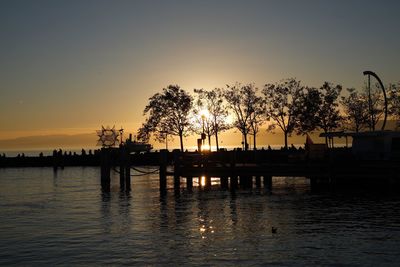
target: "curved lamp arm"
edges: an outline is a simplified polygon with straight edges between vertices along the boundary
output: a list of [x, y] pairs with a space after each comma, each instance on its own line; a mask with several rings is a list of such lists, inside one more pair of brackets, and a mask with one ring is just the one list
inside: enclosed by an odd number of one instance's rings
[[383, 124], [381, 130], [384, 130], [386, 123], [388, 112], [388, 108], [386, 92], [383, 84], [379, 77], [373, 72], [371, 71], [365, 71], [364, 70], [363, 75], [369, 75], [373, 76], [377, 80], [381, 87], [383, 92], [384, 98], [384, 119]]

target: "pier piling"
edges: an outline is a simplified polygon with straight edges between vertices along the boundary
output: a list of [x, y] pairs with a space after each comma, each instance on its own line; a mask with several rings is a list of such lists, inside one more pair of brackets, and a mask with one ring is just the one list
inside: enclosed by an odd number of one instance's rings
[[191, 177], [187, 177], [186, 179], [187, 187], [188, 190], [192, 190], [193, 186], [193, 177], [189, 176]]
[[120, 159], [119, 161], [120, 165], [119, 169], [120, 181], [120, 190], [123, 191], [125, 190], [125, 171], [126, 157], [125, 152], [123, 147], [121, 145], [120, 150]]
[[[129, 161], [129, 159], [125, 168], [125, 187], [127, 192], [129, 192], [131, 189], [131, 167]], [[128, 155], [129, 157], [129, 154]]]
[[228, 177], [224, 176], [220, 178], [220, 182], [222, 190], [223, 189], [227, 189], [228, 187], [229, 182], [228, 181]]
[[125, 190], [125, 167], [122, 163], [120, 166], [119, 173], [120, 171], [119, 175], [120, 173], [120, 190], [123, 191]]
[[260, 188], [261, 186], [261, 178], [258, 174], [255, 179], [255, 182], [256, 188]]
[[166, 172], [167, 164], [168, 158], [167, 160], [168, 155], [168, 151], [164, 150], [161, 150], [160, 153], [160, 164], [159, 175], [160, 191], [165, 191], [166, 189], [167, 184], [166, 177]]
[[238, 187], [238, 179], [237, 175], [232, 175], [230, 178], [230, 189], [232, 190], [236, 190]]
[[266, 174], [263, 176], [263, 180], [264, 188], [269, 189], [273, 188], [272, 187], [272, 176], [268, 174]]
[[109, 150], [106, 148], [102, 148], [101, 153], [101, 182], [102, 190], [106, 192], [109, 192], [110, 190], [110, 173], [111, 169], [109, 155]]
[[238, 176], [236, 172], [236, 151], [233, 151], [229, 154], [230, 158], [230, 189], [232, 190], [236, 190], [238, 187]]
[[180, 152], [176, 151], [175, 153], [174, 151], [174, 188], [175, 190], [179, 190], [180, 186]]

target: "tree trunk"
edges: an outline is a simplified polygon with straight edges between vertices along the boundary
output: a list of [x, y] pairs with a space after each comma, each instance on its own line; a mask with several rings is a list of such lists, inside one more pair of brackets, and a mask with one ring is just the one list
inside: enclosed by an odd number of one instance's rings
[[328, 139], [327, 134], [327, 130], [324, 130], [325, 136], [325, 142], [329, 149]]
[[285, 149], [288, 149], [288, 132], [286, 131], [284, 131], [284, 135]]
[[216, 147], [217, 151], [219, 151], [218, 137], [218, 133], [217, 132], [215, 133]]
[[179, 133], [180, 141], [181, 152], [185, 151], [184, 150], [183, 145], [183, 134], [181, 133]]
[[211, 135], [208, 135], [208, 139], [209, 149], [211, 153]]
[[253, 136], [253, 150], [256, 150], [256, 133], [254, 133]]
[[165, 145], [166, 143], [166, 150], [168, 150], [168, 136], [166, 133]]
[[247, 151], [248, 149], [247, 137], [247, 133], [243, 134], [244, 136], [244, 150]]

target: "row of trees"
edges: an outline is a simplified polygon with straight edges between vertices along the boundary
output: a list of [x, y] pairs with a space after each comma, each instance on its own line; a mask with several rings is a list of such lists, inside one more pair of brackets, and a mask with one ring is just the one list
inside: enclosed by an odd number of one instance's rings
[[[326, 82], [319, 88], [305, 86], [298, 80], [291, 78], [275, 83], [265, 84], [261, 91], [253, 83], [228, 85], [224, 88], [216, 88], [209, 91], [202, 89], [194, 89], [193, 95], [182, 89], [177, 85], [170, 85], [151, 97], [144, 111], [146, 119], [138, 133], [138, 139], [148, 142], [152, 135], [157, 141], [166, 142], [169, 137], [179, 136], [181, 149], [183, 152], [183, 138], [191, 134], [202, 134], [206, 136], [211, 148], [211, 137], [214, 136], [217, 149], [219, 148], [218, 134], [231, 128], [235, 128], [242, 134], [244, 150], [248, 150], [248, 135], [253, 136], [253, 146], [256, 150], [256, 138], [262, 126], [266, 125], [268, 131], [281, 130], [284, 135], [284, 146], [288, 147], [288, 137], [293, 133], [304, 134], [316, 131], [330, 132], [339, 129], [345, 129], [358, 132], [364, 129], [374, 129], [383, 113], [383, 100], [379, 91], [365, 88], [360, 92], [351, 87], [342, 96], [342, 86]], [[389, 85], [389, 114], [396, 119], [400, 119], [400, 99], [399, 86]]]

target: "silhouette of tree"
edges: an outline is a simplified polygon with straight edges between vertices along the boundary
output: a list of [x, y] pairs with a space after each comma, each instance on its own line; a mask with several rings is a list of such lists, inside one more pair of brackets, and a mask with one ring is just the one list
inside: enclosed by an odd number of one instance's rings
[[321, 93], [318, 88], [310, 87], [306, 87], [299, 92], [297, 104], [294, 106], [295, 110], [294, 114], [296, 114], [298, 125], [296, 126], [296, 130], [297, 134], [304, 134], [312, 132], [318, 127], [318, 118], [316, 115], [319, 111], [320, 107], [322, 103]]
[[243, 136], [243, 141], [244, 149], [248, 151], [248, 147], [247, 136], [251, 131], [252, 127], [252, 123], [255, 130], [254, 137], [258, 131], [258, 122], [259, 114], [254, 114], [258, 109], [258, 102], [262, 98], [258, 99], [255, 95], [256, 91], [254, 84], [241, 85], [240, 83], [236, 83], [236, 84], [232, 86], [228, 85], [224, 93], [225, 98], [230, 108], [233, 112], [234, 117], [233, 126], [237, 128], [241, 132]]
[[394, 119], [399, 120], [400, 120], [400, 83], [396, 85], [394, 84], [389, 85], [388, 88], [389, 94], [388, 92], [389, 100], [388, 98], [389, 105], [388, 110], [389, 108], [389, 113]]
[[296, 128], [298, 124], [297, 118], [299, 107], [298, 108], [301, 93], [304, 89], [300, 82], [293, 78], [283, 80], [275, 84], [266, 84], [262, 91], [265, 97], [266, 111], [267, 121], [274, 121], [268, 127], [267, 131], [272, 131], [278, 126], [284, 133], [285, 150], [288, 148], [288, 136], [290, 136]]
[[168, 149], [168, 140], [173, 140], [173, 137], [169, 135], [168, 134], [167, 128], [165, 124], [164, 123], [160, 123], [157, 130], [152, 130], [154, 125], [156, 125], [152, 122], [148, 122], [144, 123], [143, 123], [141, 128], [139, 128], [138, 132], [137, 139], [144, 142], [149, 142], [151, 135], [152, 134], [153, 134], [153, 138], [157, 141], [161, 143], [166, 143], [166, 149]]
[[192, 97], [177, 85], [170, 85], [166, 88], [163, 88], [162, 93], [157, 93], [150, 98], [149, 99], [149, 103], [144, 110], [144, 115], [148, 115], [145, 122], [139, 132], [139, 137], [149, 138], [151, 133], [156, 133], [156, 139], [168, 138], [168, 135], [175, 136], [179, 136], [181, 151], [183, 151], [183, 137], [187, 135], [190, 124], [189, 119], [189, 113], [192, 107]]
[[[218, 134], [232, 127], [227, 123], [226, 119], [228, 115], [228, 111], [226, 106], [224, 102], [223, 91], [219, 88], [215, 88], [215, 90], [207, 91], [203, 89], [194, 89], [194, 91], [197, 95], [196, 105], [194, 111], [197, 116], [201, 120], [200, 123], [204, 122], [205, 130], [208, 137], [209, 145], [211, 149], [211, 135], [215, 135], [215, 137], [217, 152], [219, 149]], [[208, 114], [201, 114], [203, 110], [206, 110]], [[202, 132], [202, 129], [197, 129], [197, 133]]]
[[[334, 130], [338, 128], [342, 119], [338, 108], [339, 104], [338, 102], [338, 98], [340, 94], [342, 89], [342, 85], [334, 85], [328, 82], [324, 82], [320, 89], [321, 99], [320, 106], [316, 115], [317, 119], [317, 127], [324, 131], [326, 133]], [[326, 144], [328, 144], [328, 139], [329, 138], [325, 137]]]
[[[306, 87], [298, 91], [297, 100], [293, 106], [294, 110], [293, 114], [296, 118], [297, 123], [296, 128], [296, 132], [299, 134], [303, 134], [311, 132], [318, 129], [322, 130], [326, 133], [338, 128], [342, 119], [340, 115], [338, 107], [338, 100], [342, 87], [339, 85], [334, 86], [333, 84], [326, 82], [318, 89], [311, 87]], [[328, 142], [327, 136], [325, 139], [326, 143]]]
[[139, 141], [148, 142], [149, 142], [151, 134], [150, 124], [148, 123], [142, 123], [142, 125], [138, 130], [137, 138]]
[[256, 136], [260, 129], [260, 126], [264, 123], [265, 117], [265, 102], [263, 98], [259, 96], [257, 96], [258, 88], [253, 86], [248, 89], [247, 91], [247, 98], [248, 98], [251, 105], [249, 122], [250, 124], [250, 134], [253, 135], [253, 149], [256, 150]]
[[368, 105], [368, 99], [366, 95], [358, 93], [355, 88], [347, 88], [348, 96], [342, 96], [340, 102], [344, 114], [343, 119], [344, 124], [345, 128], [357, 132], [361, 131], [363, 129], [368, 127], [369, 120]]

